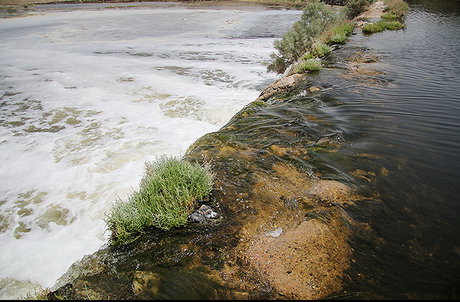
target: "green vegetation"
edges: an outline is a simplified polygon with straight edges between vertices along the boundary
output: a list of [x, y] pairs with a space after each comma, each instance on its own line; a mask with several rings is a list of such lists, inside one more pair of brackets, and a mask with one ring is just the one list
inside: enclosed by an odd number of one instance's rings
[[139, 191], [132, 193], [127, 202], [119, 200], [114, 204], [106, 220], [108, 229], [112, 231], [112, 243], [117, 245], [125, 243], [139, 235], [147, 227], [152, 226], [166, 230], [183, 225], [187, 222], [188, 215], [193, 211], [197, 199], [206, 197], [212, 190], [213, 176], [208, 165], [204, 167], [174, 158], [162, 157], [155, 161], [146, 163], [145, 173], [140, 183]]
[[352, 19], [357, 16], [361, 14], [366, 8], [367, 6], [373, 2], [373, 0], [349, 0], [346, 5], [346, 9], [348, 17], [348, 18]]
[[397, 20], [399, 17], [396, 15], [392, 13], [388, 12], [381, 15], [382, 20], [383, 19], [386, 20]]
[[307, 60], [302, 60], [302, 62], [298, 65], [295, 67], [294, 72], [299, 73], [307, 71], [316, 71], [320, 70], [322, 66], [320, 61], [316, 59], [305, 59]]
[[331, 47], [326, 44], [319, 42], [320, 43], [315, 43], [312, 47], [312, 51], [313, 55], [320, 58], [325, 57], [331, 53], [332, 51]]
[[328, 28], [337, 21], [339, 17], [325, 4], [317, 1], [313, 1], [307, 4], [301, 17], [301, 19], [294, 24], [289, 32], [284, 35], [281, 40], [276, 40], [274, 46], [277, 52], [271, 55], [272, 61], [268, 66], [268, 70], [280, 73], [284, 72], [289, 65], [293, 63], [305, 53], [310, 50], [313, 45], [326, 28]]
[[363, 33], [367, 34], [371, 34], [385, 30], [398, 30], [403, 28], [406, 26], [402, 22], [404, 18], [407, 13], [409, 6], [402, 0], [385, 0], [385, 13], [381, 15], [382, 20], [377, 22], [365, 24], [362, 29]]
[[350, 36], [354, 29], [354, 23], [348, 20], [344, 20], [346, 21], [342, 21], [327, 31], [322, 35], [322, 39], [329, 45], [334, 44], [344, 44], [348, 37]]
[[389, 30], [397, 30], [403, 28], [404, 28], [404, 24], [398, 21], [393, 21], [389, 22], [385, 21], [377, 21], [379, 22], [368, 23], [364, 25], [362, 29], [364, 33], [368, 34], [372, 34], [378, 32], [380, 32], [386, 29]]
[[[358, 13], [363, 11], [373, 0], [349, 0], [343, 9], [337, 10], [317, 0], [313, 0], [306, 4], [301, 19], [294, 24], [289, 32], [288, 32], [279, 40], [275, 41], [274, 46], [276, 51], [271, 54], [271, 61], [267, 67], [268, 71], [273, 71], [278, 73], [282, 73], [292, 64], [302, 58], [300, 65], [305, 66], [309, 66], [314, 63], [305, 63], [306, 59], [321, 58], [327, 56], [331, 51], [329, 45], [338, 44], [343, 44], [353, 32], [354, 28], [354, 23], [349, 19]], [[300, 70], [304, 71], [309, 69], [303, 69], [300, 66], [294, 70]]]
[[386, 22], [385, 29], [390, 30], [398, 30], [404, 28], [405, 26], [404, 24], [398, 21], [392, 21], [390, 22]]
[[409, 8], [408, 4], [402, 0], [385, 0], [385, 13], [380, 17], [383, 19], [390, 20], [403, 19], [407, 13]]

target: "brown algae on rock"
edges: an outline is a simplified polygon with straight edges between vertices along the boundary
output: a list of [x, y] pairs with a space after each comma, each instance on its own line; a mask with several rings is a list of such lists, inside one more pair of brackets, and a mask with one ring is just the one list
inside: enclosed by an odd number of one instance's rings
[[[201, 163], [210, 162], [215, 181], [211, 195], [199, 203], [209, 205], [219, 216], [218, 221], [210, 223], [190, 220], [187, 225], [167, 232], [152, 228], [135, 241], [120, 247], [106, 247], [75, 265], [58, 283], [50, 297], [56, 294], [70, 299], [83, 297], [85, 291], [96, 297], [117, 299], [251, 299], [323, 299], [341, 290], [344, 277], [349, 266], [352, 250], [348, 242], [355, 230], [370, 231], [366, 225], [353, 221], [344, 209], [369, 197], [360, 196], [351, 182], [357, 178], [367, 180], [376, 175], [359, 172], [359, 167], [351, 167], [346, 177], [333, 167], [337, 161], [346, 160], [349, 155], [340, 151], [344, 144], [343, 136], [323, 109], [331, 99], [322, 96], [328, 92], [320, 82], [315, 86], [303, 75], [294, 74], [279, 80], [264, 90], [256, 101], [246, 106], [218, 131], [206, 134], [189, 147], [184, 157], [187, 161]], [[357, 65], [375, 62], [374, 58], [358, 53]], [[349, 72], [346, 78], [361, 83], [363, 73]], [[327, 71], [336, 79], [348, 71]], [[366, 154], [362, 159], [374, 157]], [[387, 174], [387, 170], [381, 170], [380, 174]]]

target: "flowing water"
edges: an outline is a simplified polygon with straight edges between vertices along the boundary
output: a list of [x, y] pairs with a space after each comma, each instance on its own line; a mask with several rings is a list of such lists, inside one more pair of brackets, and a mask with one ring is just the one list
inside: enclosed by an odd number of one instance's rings
[[[230, 8], [189, 8], [154, 3], [155, 7], [134, 7], [103, 9], [104, 5], [51, 6], [40, 11], [41, 15], [1, 20], [0, 88], [2, 92], [0, 119], [1, 186], [0, 239], [3, 245], [0, 259], [1, 297], [11, 297], [36, 283], [49, 287], [76, 259], [97, 249], [105, 242], [103, 214], [118, 195], [124, 199], [141, 177], [143, 163], [161, 154], [179, 154], [204, 133], [219, 129], [236, 112], [255, 98], [275, 76], [266, 73], [262, 62], [268, 58], [274, 38], [284, 32], [299, 17], [300, 11], [274, 10], [260, 7]], [[370, 232], [357, 231], [350, 243], [354, 251], [344, 290], [333, 297], [340, 298], [382, 299], [415, 298], [458, 298], [460, 287], [460, 201], [459, 197], [460, 161], [460, 57], [460, 1], [412, 0], [405, 30], [387, 31], [370, 36], [356, 35], [337, 53], [356, 50], [376, 59], [362, 82], [349, 81], [337, 62], [310, 77], [322, 90], [316, 111], [329, 131], [340, 134], [345, 143], [339, 151], [318, 161], [340, 179], [355, 185], [372, 197], [346, 209], [354, 219], [367, 225]], [[278, 113], [289, 119], [299, 109], [286, 103]], [[314, 121], [305, 125], [305, 132], [314, 130]], [[301, 93], [293, 99], [306, 99]]]
[[378, 72], [368, 84], [349, 86], [345, 83], [331, 82], [338, 90], [331, 94], [339, 104], [332, 109], [336, 125], [343, 133], [348, 146], [341, 152], [349, 158], [340, 167], [355, 176], [372, 192], [379, 196], [379, 202], [370, 201], [359, 204], [348, 210], [354, 218], [369, 225], [375, 237], [357, 236], [353, 243], [354, 253], [349, 285], [340, 297], [383, 299], [442, 299], [459, 297], [460, 283], [460, 115], [460, 1], [410, 1], [410, 12], [406, 19], [407, 29], [400, 31], [387, 31], [369, 36], [355, 35], [347, 46], [368, 48], [366, 52], [378, 57], [378, 62], [367, 64]]
[[0, 19], [0, 181], [0, 298], [18, 298], [35, 288], [52, 286], [73, 262], [101, 247], [108, 239], [103, 218], [116, 198], [125, 199], [137, 186], [143, 172], [143, 163], [161, 155], [181, 155], [198, 138], [206, 133], [217, 130], [245, 105], [255, 99], [263, 88], [273, 81], [276, 75], [266, 73], [264, 63], [269, 57], [274, 39], [286, 31], [299, 17], [300, 11], [269, 8], [260, 6], [216, 7], [193, 7], [180, 4], [145, 3], [125, 5], [91, 4], [35, 6], [26, 16]]

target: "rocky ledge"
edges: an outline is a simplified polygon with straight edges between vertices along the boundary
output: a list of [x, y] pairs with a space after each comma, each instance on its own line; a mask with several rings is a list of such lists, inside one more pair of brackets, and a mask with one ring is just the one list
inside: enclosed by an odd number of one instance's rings
[[[324, 299], [341, 290], [345, 272], [349, 268], [352, 249], [347, 242], [354, 233], [366, 229], [365, 225], [355, 222], [346, 212], [347, 206], [366, 198], [359, 195], [347, 176], [341, 175], [333, 167], [339, 150], [345, 143], [342, 134], [329, 123], [322, 110], [327, 100], [327, 81], [357, 81], [367, 84], [366, 75], [356, 69], [376, 60], [363, 60], [365, 50], [345, 47], [335, 54], [330, 66], [337, 65], [341, 68], [325, 68], [316, 77], [295, 75], [282, 78], [263, 91], [258, 99], [245, 107], [220, 130], [203, 136], [190, 147], [184, 158], [196, 162], [211, 162], [216, 177], [214, 188], [208, 199], [202, 201], [186, 226], [167, 232], [152, 228], [135, 241], [120, 247], [105, 246], [95, 253], [74, 264], [65, 275], [61, 277], [46, 298], [52, 299]], [[337, 56], [342, 56], [342, 62], [337, 62]], [[374, 73], [368, 78], [376, 79]]]
[[152, 228], [135, 241], [119, 247], [106, 246], [76, 263], [61, 277], [48, 295], [47, 299], [324, 299], [340, 291], [351, 261], [352, 249], [348, 243], [355, 232], [367, 231], [366, 225], [355, 221], [347, 214], [347, 207], [369, 197], [361, 196], [351, 180], [354, 176], [342, 174], [333, 164], [338, 160], [346, 160], [339, 151], [346, 143], [342, 134], [328, 119], [323, 108], [333, 101], [328, 95], [331, 86], [349, 85], [354, 82], [369, 85], [380, 85], [379, 74], [365, 67], [379, 58], [368, 54], [362, 48], [346, 46], [335, 51], [325, 69], [311, 75], [296, 74], [283, 77], [265, 89], [258, 98], [240, 111], [220, 130], [201, 137], [189, 149], [183, 159], [199, 163], [211, 162], [215, 178], [214, 189], [208, 198], [199, 202], [198, 211], [192, 214], [188, 225], [167, 232]]

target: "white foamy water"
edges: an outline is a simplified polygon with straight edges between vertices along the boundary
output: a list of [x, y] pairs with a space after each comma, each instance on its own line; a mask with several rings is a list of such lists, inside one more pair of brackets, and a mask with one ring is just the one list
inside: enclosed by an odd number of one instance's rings
[[275, 74], [266, 74], [263, 62], [268, 60], [275, 37], [286, 31], [299, 15], [298, 11], [272, 10], [259, 7], [193, 9], [182, 6], [157, 6], [117, 9], [95, 9], [102, 7], [88, 5], [64, 10], [49, 6], [33, 16], [0, 20], [0, 243], [0, 299], [18, 298], [35, 288], [51, 287], [73, 262], [95, 251], [107, 242], [109, 234], [105, 229], [105, 214], [117, 197], [124, 199], [137, 187], [143, 172], [144, 163], [160, 155], [181, 155], [197, 139], [206, 133], [217, 130], [245, 105], [255, 99], [263, 88], [275, 79]]

